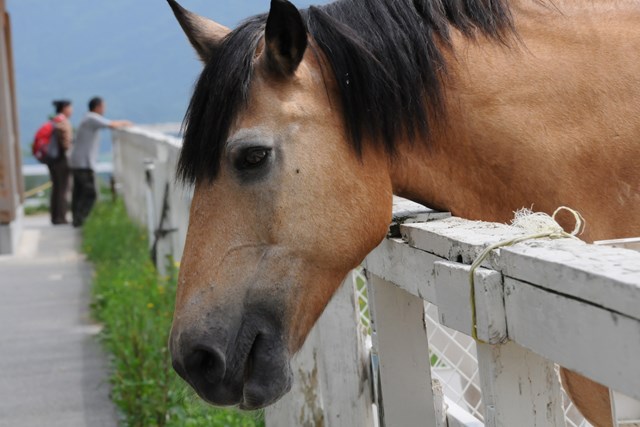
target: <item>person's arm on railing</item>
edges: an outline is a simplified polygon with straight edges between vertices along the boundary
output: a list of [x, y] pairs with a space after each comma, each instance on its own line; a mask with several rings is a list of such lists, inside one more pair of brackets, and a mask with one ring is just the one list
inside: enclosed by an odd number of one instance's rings
[[109, 126], [112, 129], [116, 129], [125, 127], [129, 127], [133, 126], [133, 123], [127, 120], [111, 120]]

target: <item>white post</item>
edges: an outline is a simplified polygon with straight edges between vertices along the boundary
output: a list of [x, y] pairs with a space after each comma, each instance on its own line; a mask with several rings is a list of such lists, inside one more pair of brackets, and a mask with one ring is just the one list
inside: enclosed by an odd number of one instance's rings
[[351, 427], [373, 427], [372, 389], [369, 377], [369, 354], [359, 320], [359, 313], [353, 277], [350, 273], [311, 332], [300, 352], [296, 355], [292, 363], [295, 381], [291, 391], [280, 401], [265, 411], [267, 427], [296, 426]]
[[490, 427], [538, 427], [549, 426], [560, 427], [565, 426], [565, 421], [559, 380], [554, 363], [513, 343], [509, 343], [501, 345], [493, 345], [477, 343], [478, 364], [485, 411], [485, 426]]
[[382, 425], [387, 427], [406, 426], [420, 426], [433, 427], [437, 426], [432, 387], [431, 370], [428, 346], [428, 337], [424, 317], [424, 304], [423, 300], [374, 275], [369, 275], [368, 285], [372, 327], [374, 331], [374, 347], [377, 351], [380, 363], [381, 403], [380, 412]]
[[156, 199], [154, 189], [154, 173], [155, 165], [153, 159], [144, 159], [144, 169], [145, 173], [144, 177], [146, 186], [145, 189], [145, 198], [147, 211], [146, 212], [146, 224], [148, 235], [148, 242], [150, 249], [155, 237], [154, 229], [156, 222], [157, 215], [156, 214]]

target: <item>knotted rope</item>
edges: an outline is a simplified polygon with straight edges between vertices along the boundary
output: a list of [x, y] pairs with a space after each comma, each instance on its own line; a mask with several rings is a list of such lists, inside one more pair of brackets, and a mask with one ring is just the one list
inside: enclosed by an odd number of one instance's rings
[[[477, 331], [477, 317], [475, 297], [475, 272], [480, 265], [484, 262], [493, 250], [514, 245], [525, 241], [546, 238], [553, 239], [570, 238], [575, 239], [584, 231], [585, 221], [580, 213], [570, 208], [562, 206], [555, 211], [552, 216], [541, 212], [535, 212], [525, 208], [515, 212], [514, 220], [512, 220], [511, 226], [529, 233], [525, 235], [493, 244], [484, 249], [475, 260], [471, 266], [469, 278], [470, 280], [470, 293], [472, 316], [472, 337], [479, 342], [483, 342], [478, 338]], [[575, 218], [575, 229], [570, 233], [566, 232], [556, 221], [557, 214], [564, 211], [569, 212]]]

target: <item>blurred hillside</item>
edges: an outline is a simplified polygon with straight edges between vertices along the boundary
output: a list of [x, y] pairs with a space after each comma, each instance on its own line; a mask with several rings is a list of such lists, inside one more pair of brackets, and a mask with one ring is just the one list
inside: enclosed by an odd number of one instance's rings
[[[95, 95], [103, 96], [107, 101], [107, 116], [111, 118], [127, 118], [139, 123], [181, 122], [189, 98], [191, 89], [200, 69], [200, 64], [164, 0], [116, 0], [100, 1], [74, 0], [6, 0], [13, 20], [13, 38], [23, 147], [27, 147], [35, 131], [51, 112], [51, 100], [58, 98], [70, 98], [74, 103], [76, 111], [72, 121], [76, 125], [85, 112], [88, 99]], [[234, 28], [243, 18], [268, 10], [269, 0], [181, 0], [185, 7]], [[294, 1], [300, 7], [327, 1]]]

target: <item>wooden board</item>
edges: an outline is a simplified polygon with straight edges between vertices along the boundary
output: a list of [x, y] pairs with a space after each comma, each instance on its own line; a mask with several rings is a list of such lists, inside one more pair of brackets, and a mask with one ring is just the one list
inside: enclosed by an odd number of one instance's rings
[[485, 414], [485, 426], [490, 427], [530, 427], [549, 426], [560, 427], [565, 425], [565, 420], [559, 379], [555, 369], [555, 364], [514, 343], [509, 343], [502, 345], [477, 344], [479, 369]]
[[[507, 276], [590, 302], [629, 316], [640, 319], [640, 253], [628, 250], [587, 244], [575, 239], [539, 239], [500, 249], [494, 252], [482, 265], [501, 272]], [[403, 236], [410, 246], [446, 259], [470, 265], [488, 245], [523, 236], [523, 232], [507, 225], [469, 221], [455, 218], [416, 224], [406, 224], [401, 227]]]
[[369, 354], [359, 322], [354, 293], [354, 283], [350, 275], [334, 297], [308, 337], [302, 349], [294, 358], [292, 365], [295, 381], [291, 391], [277, 403], [265, 410], [266, 425], [271, 427], [288, 426], [307, 426], [340, 427], [346, 426], [367, 427], [374, 425], [369, 372]]
[[390, 238], [384, 240], [381, 244], [368, 255], [364, 262], [366, 271], [394, 284], [413, 295], [430, 302], [435, 302], [436, 296], [434, 283], [433, 268], [435, 262], [442, 261], [443, 259], [423, 251], [416, 250], [400, 239]]
[[504, 275], [591, 303], [640, 320], [640, 253], [629, 250], [586, 244], [580, 241], [571, 239], [546, 240], [526, 242], [510, 248], [501, 249], [501, 254], [498, 266]]
[[381, 413], [386, 427], [401, 426], [424, 426], [433, 427], [437, 425], [433, 394], [427, 335], [424, 319], [424, 301], [404, 291], [393, 284], [373, 275], [369, 279], [368, 285], [374, 349], [378, 353], [382, 402]]
[[[401, 226], [401, 232], [403, 237], [411, 246], [433, 254], [449, 260], [467, 264], [471, 264], [482, 251], [489, 245], [524, 235], [525, 233], [508, 225], [473, 221], [452, 217], [446, 219], [416, 224], [406, 224]], [[489, 266], [493, 265], [488, 261], [482, 265]]]
[[[435, 263], [435, 282], [439, 319], [441, 324], [470, 336], [472, 336], [472, 311], [470, 295], [471, 285], [469, 275], [471, 266], [445, 261]], [[477, 335], [480, 340], [493, 344], [501, 343], [507, 339], [507, 328], [503, 297], [502, 275], [495, 271], [479, 268], [475, 273], [475, 290]]]
[[640, 399], [640, 321], [521, 282], [505, 277], [505, 307], [507, 316], [508, 332], [510, 339], [548, 359], [637, 399]]

